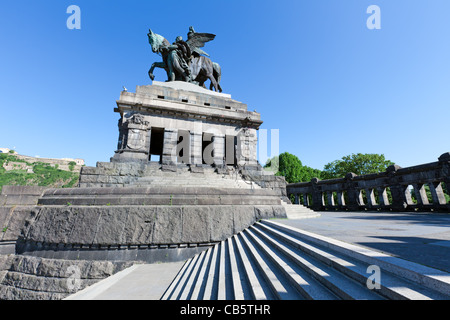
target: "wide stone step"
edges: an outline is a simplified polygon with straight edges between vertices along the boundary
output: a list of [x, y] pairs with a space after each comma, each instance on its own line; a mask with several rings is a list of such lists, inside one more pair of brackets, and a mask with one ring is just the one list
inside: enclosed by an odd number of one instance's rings
[[209, 187], [199, 186], [194, 188], [174, 185], [176, 186], [156, 186], [119, 188], [115, 187], [105, 188], [84, 188], [48, 189], [39, 200], [38, 204], [45, 205], [175, 205], [280, 205], [281, 201], [279, 197], [270, 189], [247, 189], [233, 188]]
[[[280, 224], [270, 220], [263, 220], [249, 228], [187, 261], [161, 299], [179, 300], [260, 300], [285, 299], [289, 300], [304, 299], [325, 300], [346, 299], [370, 300], [389, 299], [409, 299], [413, 300], [438, 299], [450, 299], [450, 274], [422, 266], [360, 247], [344, 243]], [[380, 277], [372, 277], [372, 267], [379, 267]], [[380, 282], [372, 282], [377, 278]]]
[[83, 167], [81, 173], [79, 183], [79, 187], [84, 188], [107, 187], [131, 187], [136, 186], [140, 187], [163, 186], [204, 187], [214, 187], [244, 189], [261, 189], [261, 187], [254, 182], [245, 180], [241, 173], [232, 168], [218, 170], [216, 167], [205, 166], [194, 169], [187, 166], [177, 166], [175, 171], [164, 170], [160, 164], [152, 163], [143, 164], [115, 163], [107, 163], [99, 162], [96, 167]]

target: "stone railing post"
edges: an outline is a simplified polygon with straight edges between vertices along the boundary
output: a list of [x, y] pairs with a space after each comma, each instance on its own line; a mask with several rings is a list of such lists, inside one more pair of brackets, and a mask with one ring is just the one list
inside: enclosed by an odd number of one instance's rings
[[333, 198], [333, 193], [331, 192], [327, 192], [328, 207], [329, 206], [330, 206], [334, 207], [335, 205], [334, 196]]
[[310, 205], [308, 195], [307, 193], [303, 193], [303, 205], [307, 207], [311, 206]]
[[346, 182], [344, 183], [344, 187], [347, 192], [348, 200], [347, 207], [349, 211], [355, 211], [359, 209], [360, 203], [361, 191], [356, 188], [353, 180], [357, 175], [353, 173], [348, 173], [345, 178]]
[[414, 184], [413, 186], [418, 207], [421, 208], [425, 205], [429, 205], [429, 202], [424, 185], [425, 184]]
[[375, 198], [374, 190], [369, 188], [368, 189], [364, 189], [366, 190], [367, 206], [368, 208], [372, 208], [376, 206], [377, 204]]
[[345, 202], [343, 190], [339, 190], [338, 192], [337, 190], [337, 195], [338, 205], [341, 210], [345, 205], [346, 207], [346, 203]]
[[377, 188], [379, 196], [379, 204], [381, 208], [385, 209], [390, 206], [388, 195], [387, 196], [387, 191], [385, 187], [380, 187], [378, 188]]
[[[450, 195], [450, 152], [447, 152], [443, 154], [438, 158], [441, 168], [441, 174], [443, 177], [443, 182], [445, 183], [447, 194]], [[448, 204], [448, 207], [450, 207], [450, 204]]]
[[433, 204], [435, 207], [439, 207], [441, 205], [445, 205], [446, 203], [446, 201], [442, 187], [442, 186], [441, 182], [436, 182], [432, 183], [429, 183], [430, 190], [432, 198]]
[[388, 180], [391, 192], [392, 198], [392, 203], [391, 208], [395, 211], [404, 211], [408, 205], [408, 201], [406, 197], [406, 186], [400, 184], [397, 178], [396, 173], [401, 167], [397, 165], [391, 165], [385, 170], [388, 175]]
[[294, 204], [300, 204], [299, 199], [299, 195], [300, 194], [296, 193], [294, 195]]
[[320, 186], [318, 186], [319, 179], [317, 178], [312, 178], [311, 181], [312, 195], [312, 199], [313, 205], [312, 203], [313, 210], [320, 211], [324, 210], [324, 202], [323, 193]]

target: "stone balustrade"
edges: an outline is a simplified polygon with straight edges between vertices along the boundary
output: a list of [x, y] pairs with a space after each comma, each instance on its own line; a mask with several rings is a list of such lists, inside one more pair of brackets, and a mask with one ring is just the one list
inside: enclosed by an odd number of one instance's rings
[[445, 188], [448, 195], [450, 184], [450, 151], [441, 155], [436, 162], [404, 168], [395, 165], [389, 166], [385, 172], [359, 176], [349, 172], [343, 179], [320, 180], [314, 177], [310, 182], [287, 184], [287, 193], [289, 197], [293, 197], [296, 204], [300, 203], [316, 211], [334, 210], [339, 211], [362, 211], [366, 210], [373, 211], [437, 211], [450, 212], [450, 205], [447, 200], [444, 192]]

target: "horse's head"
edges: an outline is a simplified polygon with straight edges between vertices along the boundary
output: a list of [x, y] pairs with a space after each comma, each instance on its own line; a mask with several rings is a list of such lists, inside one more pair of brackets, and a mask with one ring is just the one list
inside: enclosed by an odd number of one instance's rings
[[160, 35], [153, 33], [151, 29], [149, 29], [148, 38], [150, 46], [151, 45], [153, 53], [157, 53], [159, 52], [159, 48], [164, 45], [165, 41], [164, 42], [165, 38]]

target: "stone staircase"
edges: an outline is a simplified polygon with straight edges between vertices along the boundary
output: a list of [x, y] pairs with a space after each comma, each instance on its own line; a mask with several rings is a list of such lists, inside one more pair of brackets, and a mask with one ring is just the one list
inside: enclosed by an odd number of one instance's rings
[[233, 168], [224, 169], [219, 173], [216, 168], [207, 166], [195, 168], [194, 173], [188, 165], [180, 165], [176, 167], [176, 171], [172, 171], [162, 170], [162, 165], [158, 163], [134, 164], [134, 166], [125, 163], [101, 163], [97, 163], [97, 167], [83, 167], [80, 176], [80, 187], [155, 187], [163, 186], [180, 187], [199, 187], [245, 189], [261, 189], [255, 182], [250, 181], [246, 181], [240, 173]]
[[163, 175], [159, 176], [153, 176], [139, 177], [129, 185], [132, 186], [138, 187], [155, 186], [165, 186], [196, 187], [226, 188], [249, 189], [260, 189], [260, 187], [255, 183], [245, 181], [238, 175], [228, 176], [230, 175], [221, 175], [214, 173], [201, 175], [193, 174], [178, 174], [180, 173], [172, 174], [167, 172]]
[[293, 204], [282, 201], [281, 203], [285, 209], [286, 210], [286, 214], [288, 219], [299, 219], [312, 218], [319, 217], [322, 215], [321, 214], [310, 209], [300, 204]]
[[[269, 300], [280, 299], [285, 300], [308, 299], [320, 300], [351, 299], [402, 299], [423, 300], [430, 299], [445, 300], [450, 299], [450, 274], [364, 248], [314, 234], [269, 220], [262, 220], [251, 227], [236, 235], [195, 256], [184, 264], [178, 274], [162, 296], [161, 300]], [[372, 281], [377, 278], [372, 271], [379, 267], [379, 284]]]

